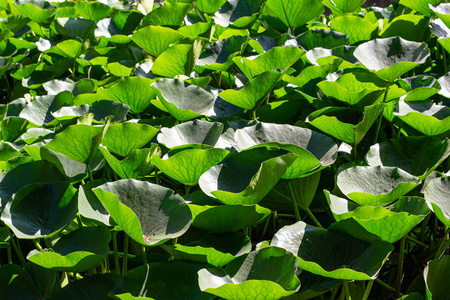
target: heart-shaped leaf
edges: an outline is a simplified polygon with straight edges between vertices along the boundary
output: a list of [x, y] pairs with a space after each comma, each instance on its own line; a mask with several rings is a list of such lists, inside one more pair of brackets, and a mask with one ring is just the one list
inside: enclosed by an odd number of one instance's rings
[[444, 2], [441, 0], [400, 0], [400, 4], [411, 9], [421, 13], [422, 14], [426, 16], [431, 16], [432, 12], [431, 8], [429, 7], [430, 3], [432, 5], [437, 5], [441, 2]]
[[446, 255], [439, 259], [428, 261], [427, 265], [423, 271], [423, 275], [425, 280], [426, 288], [426, 294], [428, 300], [435, 299], [445, 299], [448, 295], [449, 291], [447, 283], [450, 278], [450, 274], [449, 270], [450, 264], [450, 255]]
[[410, 191], [422, 182], [420, 179], [396, 167], [386, 167], [380, 166], [374, 167], [360, 166], [356, 166], [343, 170], [337, 174], [336, 184], [345, 195], [355, 202], [360, 205], [383, 206], [396, 200]]
[[102, 185], [92, 190], [96, 195], [114, 220], [133, 240], [143, 245], [156, 245], [181, 235], [188, 229], [191, 221], [191, 214], [188, 207], [181, 196], [174, 194], [172, 190], [152, 183], [130, 179], [125, 179]]
[[14, 3], [17, 10], [20, 14], [31, 19], [32, 20], [37, 23], [40, 23], [52, 17], [57, 11], [56, 7], [52, 3], [42, 0], [16, 0]]
[[28, 254], [27, 259], [34, 263], [43, 267], [64, 272], [82, 272], [91, 269], [98, 265], [106, 258], [109, 253], [109, 248], [108, 244], [111, 238], [111, 235], [106, 227], [100, 226], [95, 227], [83, 227], [69, 233], [61, 238], [49, 249], [37, 250], [33, 250]]
[[[344, 34], [349, 37], [349, 40], [351, 44], [357, 43], [363, 41], [367, 41], [371, 39], [373, 34], [378, 28], [378, 23], [372, 23], [366, 19], [360, 16], [356, 15], [343, 15], [333, 18], [330, 22], [330, 26], [335, 30]], [[346, 3], [349, 1], [340, 1]], [[326, 2], [330, 2], [330, 0], [326, 0]], [[361, 2], [361, 0], [357, 0], [357, 2]]]
[[261, 4], [264, 0], [258, 0], [254, 1], [250, 0], [227, 0], [221, 7], [219, 11], [214, 14], [214, 19], [215, 23], [221, 26], [226, 27], [232, 24], [235, 27], [245, 27], [249, 25], [256, 20], [257, 14], [261, 8]]
[[237, 54], [241, 52], [243, 45], [245, 45], [249, 37], [241, 36], [233, 36], [226, 39], [219, 40], [207, 46], [205, 50], [200, 56], [196, 64], [205, 68], [215, 70], [226, 71], [233, 63], [233, 59]]
[[295, 0], [291, 1], [287, 0], [268, 0], [266, 3], [269, 8], [274, 12], [276, 16], [280, 18], [285, 25], [292, 29], [299, 27], [314, 19], [320, 15], [324, 13], [324, 8], [322, 2], [319, 0]]
[[156, 57], [157, 57], [166, 50], [169, 46], [177, 41], [183, 37], [182, 34], [172, 29], [166, 27], [156, 26], [148, 26], [138, 30], [133, 34], [132, 39], [135, 43], [147, 52]]

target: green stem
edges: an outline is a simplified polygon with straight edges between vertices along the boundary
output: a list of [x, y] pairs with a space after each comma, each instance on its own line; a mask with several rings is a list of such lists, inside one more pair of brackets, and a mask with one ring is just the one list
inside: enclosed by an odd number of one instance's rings
[[259, 238], [259, 240], [263, 240], [262, 239], [266, 233], [268, 228], [269, 223], [271, 218], [270, 219], [270, 215], [269, 215], [266, 220], [266, 221], [264, 225], [263, 231]]
[[130, 53], [132, 56], [134, 60], [138, 62], [139, 61], [134, 51], [131, 46], [132, 45], [128, 45], [127, 48]]
[[16, 243], [15, 239], [12, 235], [10, 240], [13, 247], [17, 255], [22, 266], [25, 266], [26, 262], [21, 251], [19, 242]]
[[403, 265], [405, 248], [406, 236], [404, 236], [401, 240], [400, 242], [399, 257], [396, 280], [395, 283], [395, 298], [398, 298], [400, 294], [401, 286], [403, 271]]
[[219, 89], [221, 89], [222, 74], [222, 71], [219, 72], [219, 77], [218, 81]]
[[80, 214], [78, 212], [77, 216], [76, 216], [79, 228], [82, 228], [83, 226], [83, 225]]
[[120, 269], [118, 253], [117, 237], [118, 233], [117, 231], [113, 231], [113, 242], [114, 258], [115, 270], [116, 274], [120, 275], [121, 274]]
[[278, 214], [279, 217], [292, 218], [296, 218], [294, 219], [298, 218], [294, 215], [290, 214]]
[[42, 247], [36, 239], [32, 239], [32, 243], [34, 244], [37, 249], [37, 250], [42, 251], [43, 249]]
[[420, 246], [424, 247], [428, 247], [429, 246], [419, 240], [416, 239], [407, 235], [406, 238], [411, 241], [415, 243]]
[[[375, 135], [374, 140], [372, 144], [376, 144], [378, 142], [378, 138], [381, 127], [381, 125], [383, 117], [382, 112], [378, 119], [377, 128]], [[387, 86], [385, 91], [384, 94], [383, 103], [386, 103], [389, 87]]]
[[255, 120], [256, 122], [257, 118], [256, 113], [256, 108], [252, 110], [252, 116], [253, 120]]
[[346, 281], [345, 279], [343, 284], [346, 297], [346, 299], [351, 300], [351, 297], [349, 288], [347, 280]]
[[369, 296], [371, 289], [373, 285], [374, 280], [369, 280], [367, 286], [366, 286], [364, 294], [362, 300], [367, 300]]
[[86, 167], [89, 175], [89, 179], [91, 182], [94, 181], [93, 176], [89, 162], [87, 164], [86, 162]]
[[330, 300], [334, 300], [336, 297], [339, 290], [340, 286], [334, 288], [330, 297]]
[[146, 249], [144, 245], [142, 245], [141, 249], [142, 257], [144, 265], [145, 265], [149, 262], [147, 262]]
[[192, 187], [191, 185], [186, 185], [185, 188], [185, 198], [188, 194], [189, 196], [190, 191]]
[[128, 234], [124, 233], [124, 246], [123, 263], [123, 269], [122, 271], [124, 276], [127, 272], [127, 270], [128, 254], [129, 238]]
[[446, 73], [447, 75], [448, 71], [446, 60], [446, 53], [444, 47], [441, 47], [442, 51], [442, 52], [444, 67], [445, 75]]
[[291, 200], [293, 204], [295, 214], [297, 221], [301, 221], [301, 219], [297, 203], [297, 198], [294, 192], [293, 186], [292, 185], [292, 181], [288, 181], [287, 183], [289, 190], [291, 194]]
[[441, 257], [441, 256], [449, 246], [450, 244], [450, 240], [447, 239], [447, 235], [449, 234], [450, 230], [449, 228], [446, 228], [445, 232], [444, 230], [444, 235], [436, 253], [434, 259], [437, 259]]
[[11, 246], [10, 246], [8, 247], [7, 248], [7, 254], [8, 264], [12, 264], [12, 255]]
[[376, 277], [375, 282], [384, 288], [390, 291], [395, 292], [395, 288], [392, 287], [381, 280], [377, 278]]
[[307, 208], [305, 209], [308, 215], [318, 227], [323, 228], [323, 227], [320, 223], [315, 217], [312, 212], [311, 212], [309, 208]]

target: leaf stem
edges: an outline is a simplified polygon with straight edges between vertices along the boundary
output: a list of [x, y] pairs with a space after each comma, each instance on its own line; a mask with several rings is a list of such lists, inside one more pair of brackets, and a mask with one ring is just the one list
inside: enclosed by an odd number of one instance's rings
[[128, 234], [124, 233], [124, 245], [123, 262], [123, 266], [122, 275], [125, 275], [127, 272], [128, 253], [129, 239], [129, 238]]
[[118, 232], [114, 230], [113, 233], [113, 240], [114, 258], [115, 270], [116, 274], [120, 275], [121, 274], [119, 261], [118, 252], [117, 238]]
[[411, 237], [407, 235], [406, 238], [411, 241], [420, 246], [424, 247], [428, 247], [428, 245], [415, 238]]
[[130, 53], [135, 61], [137, 62], [139, 61], [134, 51], [131, 46], [132, 45], [128, 45], [127, 48]]
[[362, 300], [367, 300], [369, 296], [371, 289], [373, 285], [374, 280], [369, 280], [367, 286], [366, 286], [364, 294]]
[[292, 201], [295, 214], [297, 221], [301, 221], [301, 217], [299, 211], [297, 203], [297, 198], [294, 192], [292, 184], [292, 181], [288, 181], [287, 183], [289, 190], [291, 194], [291, 201]]
[[305, 209], [308, 215], [318, 227], [323, 228], [323, 227], [313, 214], [309, 208], [308, 207]]
[[343, 282], [343, 288], [344, 286], [343, 293], [345, 290], [345, 295], [346, 295], [345, 299], [350, 300], [351, 300], [350, 290], [349, 289], [348, 282], [349, 281], [345, 280]]
[[[374, 281], [378, 284], [385, 288], [386, 289], [390, 291], [395, 292], [395, 288], [394, 288], [381, 280], [378, 278], [377, 277]], [[401, 292], [400, 295], [401, 296], [402, 296]]]
[[43, 249], [42, 247], [36, 239], [33, 239], [31, 240], [33, 244], [34, 244], [37, 249], [37, 250], [42, 251]]
[[89, 163], [90, 162], [86, 163], [86, 167], [89, 175], [89, 178], [90, 182], [94, 181], [92, 171]]
[[149, 262], [147, 262], [146, 249], [144, 245], [142, 245], [141, 249], [142, 257], [144, 265], [145, 265]]
[[[372, 144], [376, 144], [378, 142], [378, 138], [381, 127], [382, 120], [383, 118], [383, 114], [381, 113], [378, 119], [377, 128], [374, 139]], [[388, 91], [389, 91], [389, 87], [387, 86], [385, 91], [384, 94], [383, 103], [386, 103]]]
[[18, 240], [16, 244], [16, 242], [14, 237], [12, 235], [10, 240], [13, 247], [17, 255], [22, 266], [25, 266], [26, 262], [21, 251], [19, 242]]
[[[267, 231], [268, 227], [271, 217], [271, 215], [269, 215], [266, 220], [265, 224], [264, 225], [263, 231], [259, 238], [259, 240], [262, 240]], [[273, 212], [270, 213], [273, 214]]]
[[396, 280], [395, 283], [395, 298], [398, 298], [400, 294], [402, 278], [403, 276], [403, 265], [405, 248], [406, 236], [406, 234], [400, 241], [399, 257]]
[[450, 232], [450, 229], [447, 227], [445, 227], [444, 235], [436, 253], [434, 259], [439, 259], [441, 256], [450, 245], [450, 241], [447, 237]]

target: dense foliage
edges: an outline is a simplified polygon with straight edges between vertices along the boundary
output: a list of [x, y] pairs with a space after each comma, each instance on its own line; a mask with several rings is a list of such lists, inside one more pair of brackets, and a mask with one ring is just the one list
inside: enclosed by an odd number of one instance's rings
[[198, 0], [88, 1], [0, 0], [0, 214], [0, 299], [281, 299], [448, 299], [450, 276], [449, 234], [450, 218], [450, 75], [447, 61], [450, 50], [450, 5], [438, 0], [399, 0], [387, 9], [377, 7], [361, 8], [365, 0]]

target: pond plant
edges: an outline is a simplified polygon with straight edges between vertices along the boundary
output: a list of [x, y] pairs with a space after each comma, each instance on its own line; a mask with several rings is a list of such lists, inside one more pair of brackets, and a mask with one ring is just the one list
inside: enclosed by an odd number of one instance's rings
[[0, 299], [304, 299], [373, 299], [446, 300], [450, 292], [450, 71], [450, 2], [438, 0], [398, 0], [389, 7], [362, 7], [365, 0], [192, 0], [90, 1], [0, 0]]

